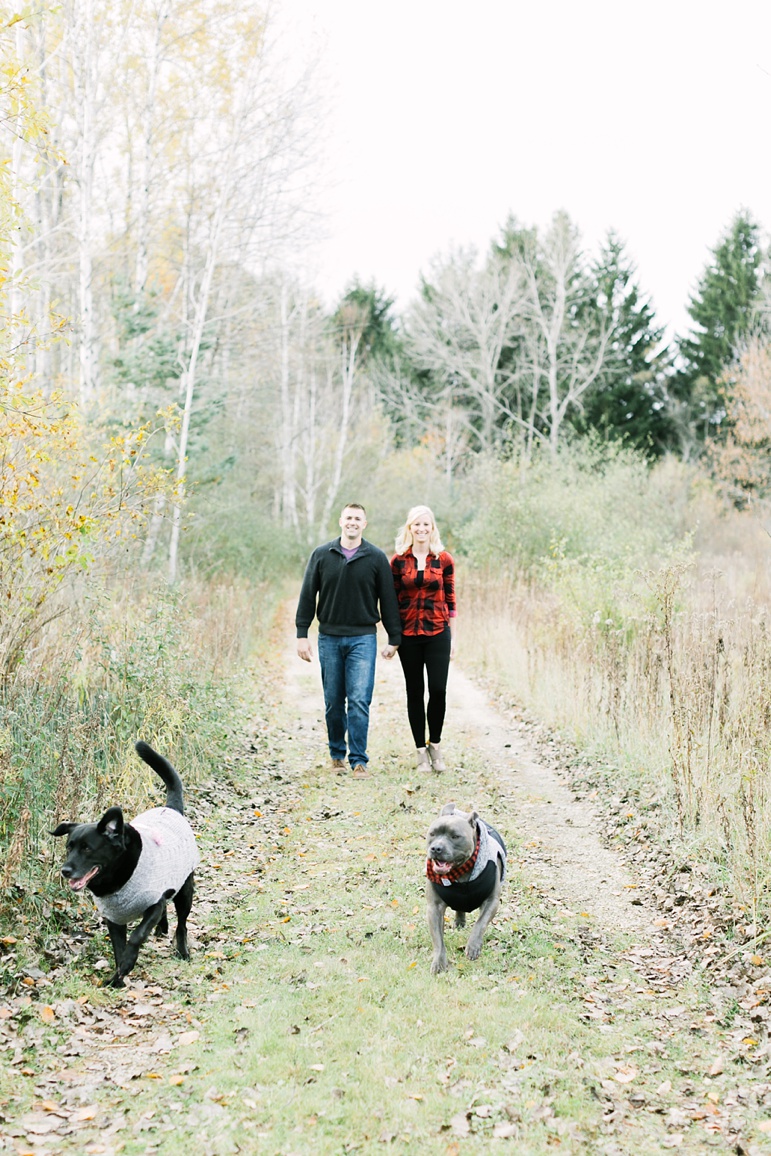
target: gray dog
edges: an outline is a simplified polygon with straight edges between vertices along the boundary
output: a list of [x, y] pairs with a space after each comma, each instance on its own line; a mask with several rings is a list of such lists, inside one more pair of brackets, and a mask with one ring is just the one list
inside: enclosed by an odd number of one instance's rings
[[454, 803], [447, 803], [429, 828], [427, 839], [426, 886], [428, 923], [434, 950], [431, 968], [432, 975], [446, 971], [448, 964], [444, 941], [444, 916], [448, 906], [456, 912], [455, 927], [465, 927], [465, 914], [480, 908], [480, 913], [471, 933], [466, 949], [467, 958], [474, 960], [479, 957], [485, 932], [498, 907], [506, 865], [507, 852], [502, 836], [473, 811], [469, 814], [457, 809]]

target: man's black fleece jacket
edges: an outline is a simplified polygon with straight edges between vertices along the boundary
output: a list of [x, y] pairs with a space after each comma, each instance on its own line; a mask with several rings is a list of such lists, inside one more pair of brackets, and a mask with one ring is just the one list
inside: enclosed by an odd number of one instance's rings
[[341, 636], [375, 634], [381, 617], [391, 645], [398, 645], [401, 638], [401, 624], [390, 565], [384, 552], [364, 539], [350, 562], [342, 552], [339, 538], [314, 549], [307, 566], [298, 603], [296, 616], [297, 638], [305, 638], [314, 616], [318, 616], [320, 633]]

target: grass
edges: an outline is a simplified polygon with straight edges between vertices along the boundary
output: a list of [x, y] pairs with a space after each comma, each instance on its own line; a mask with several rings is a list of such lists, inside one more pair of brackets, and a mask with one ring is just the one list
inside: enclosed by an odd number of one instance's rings
[[[147, 945], [130, 991], [115, 994], [96, 987], [109, 948], [101, 931], [81, 956], [14, 1003], [15, 1063], [0, 1080], [0, 1109], [9, 1120], [34, 1120], [56, 1109], [70, 1121], [70, 1134], [49, 1136], [45, 1152], [160, 1154], [261, 1152], [282, 1154], [364, 1152], [483, 1153], [500, 1137], [526, 1156], [594, 1151], [655, 1152], [675, 1134], [683, 1152], [704, 1151], [707, 1096], [718, 1091], [720, 1104], [748, 1080], [750, 1046], [735, 1040], [720, 1076], [707, 1075], [729, 1032], [709, 1017], [709, 1003], [696, 980], [674, 990], [652, 987], [636, 967], [624, 939], [603, 937], [582, 917], [545, 900], [523, 866], [515, 815], [502, 813], [491, 772], [471, 750], [453, 752], [457, 772], [417, 782], [405, 759], [403, 704], [379, 703], [370, 780], [333, 777], [319, 736], [310, 743], [277, 698], [257, 728], [251, 749], [189, 794], [203, 857], [193, 921], [194, 956], [189, 966], [172, 959], [167, 943]], [[424, 829], [447, 797], [488, 797], [488, 816], [510, 841], [510, 873], [502, 906], [477, 962], [468, 962], [462, 952], [469, 932], [447, 927], [450, 972], [431, 978], [422, 879]], [[743, 1126], [763, 1117], [763, 1098], [753, 1095]], [[669, 1113], [686, 1102], [690, 1107], [674, 1125]]]

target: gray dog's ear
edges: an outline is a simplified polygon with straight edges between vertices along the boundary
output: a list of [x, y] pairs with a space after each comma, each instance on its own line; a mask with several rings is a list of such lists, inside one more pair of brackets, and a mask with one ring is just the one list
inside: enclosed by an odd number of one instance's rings
[[454, 802], [450, 802], [444, 805], [440, 813], [442, 815], [446, 815], [454, 813], [456, 809], [456, 805]]
[[475, 829], [476, 829], [479, 819], [478, 813], [474, 809], [468, 816], [468, 820], [470, 825]]

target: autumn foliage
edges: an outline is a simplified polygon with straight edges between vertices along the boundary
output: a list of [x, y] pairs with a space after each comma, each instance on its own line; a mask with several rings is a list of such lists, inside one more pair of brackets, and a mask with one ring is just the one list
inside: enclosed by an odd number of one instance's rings
[[715, 474], [737, 505], [744, 505], [755, 499], [762, 499], [771, 495], [771, 348], [765, 338], [753, 337], [746, 345], [724, 381], [727, 435], [711, 447], [710, 455]]

